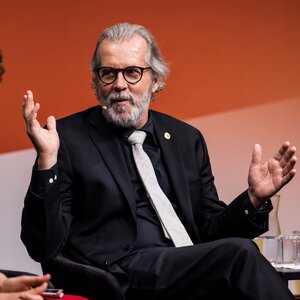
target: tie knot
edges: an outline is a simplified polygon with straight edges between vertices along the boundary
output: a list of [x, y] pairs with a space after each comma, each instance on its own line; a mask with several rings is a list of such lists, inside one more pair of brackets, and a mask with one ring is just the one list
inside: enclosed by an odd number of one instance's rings
[[143, 143], [145, 139], [147, 134], [145, 133], [147, 132], [141, 131], [135, 131], [128, 137], [128, 141], [130, 145], [137, 144], [143, 144]]

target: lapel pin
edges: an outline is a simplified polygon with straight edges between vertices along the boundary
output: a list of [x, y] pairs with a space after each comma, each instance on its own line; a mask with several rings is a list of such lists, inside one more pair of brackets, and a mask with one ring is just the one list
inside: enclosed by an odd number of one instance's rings
[[172, 138], [171, 137], [170, 133], [166, 132], [164, 134], [164, 138], [168, 140]]

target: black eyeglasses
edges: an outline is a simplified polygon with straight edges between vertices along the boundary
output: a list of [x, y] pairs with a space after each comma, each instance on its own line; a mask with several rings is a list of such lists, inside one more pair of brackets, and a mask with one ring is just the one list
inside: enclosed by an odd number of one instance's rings
[[144, 70], [145, 71], [151, 69], [151, 67], [146, 67], [146, 68], [135, 66], [131, 66], [121, 69], [117, 69], [110, 67], [101, 67], [96, 69], [96, 73], [99, 77], [100, 81], [106, 84], [112, 84], [117, 78], [119, 72], [122, 72], [124, 78], [127, 82], [131, 84], [135, 84], [139, 82], [142, 78]]

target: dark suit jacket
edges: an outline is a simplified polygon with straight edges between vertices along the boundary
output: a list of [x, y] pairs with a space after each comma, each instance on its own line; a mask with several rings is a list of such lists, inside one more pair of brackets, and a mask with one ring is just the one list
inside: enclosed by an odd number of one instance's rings
[[[101, 113], [101, 108], [97, 106], [59, 120], [57, 126], [60, 138], [60, 145], [58, 166], [49, 171], [34, 171], [31, 184], [26, 195], [22, 218], [22, 228], [21, 237], [31, 257], [39, 262], [57, 255], [60, 251], [76, 261], [102, 267], [128, 254], [134, 246], [136, 235], [136, 204], [121, 146], [112, 126], [107, 123]], [[205, 142], [200, 132], [191, 126], [167, 115], [151, 111], [157, 138], [175, 196], [175, 200], [181, 212], [181, 219], [194, 243], [232, 236], [253, 238], [267, 230], [267, 214], [255, 214], [261, 218], [252, 218], [253, 214], [245, 214], [245, 204], [249, 203], [247, 192], [242, 193], [228, 207], [218, 199]], [[36, 187], [40, 182], [54, 177], [56, 173], [58, 179], [42, 193], [36, 193]], [[170, 135], [170, 139], [164, 138], [167, 131]], [[255, 219], [260, 220], [256, 225]]]

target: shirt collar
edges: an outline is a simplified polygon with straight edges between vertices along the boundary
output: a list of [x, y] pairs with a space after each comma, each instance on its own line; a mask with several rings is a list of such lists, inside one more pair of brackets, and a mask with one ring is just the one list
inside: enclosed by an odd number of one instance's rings
[[[157, 145], [155, 136], [154, 131], [154, 123], [152, 115], [150, 111], [149, 112], [149, 117], [147, 123], [141, 128], [138, 130], [145, 131], [147, 134], [146, 141], [144, 142], [149, 143], [155, 146]], [[129, 128], [124, 128], [118, 127], [117, 130], [121, 139], [123, 142], [127, 142], [128, 137], [131, 135], [134, 130], [135, 129]]]

